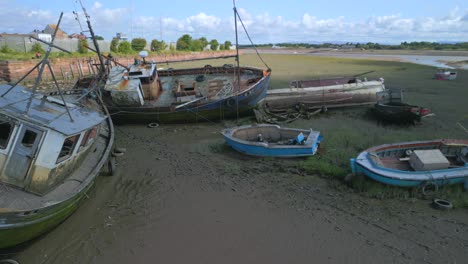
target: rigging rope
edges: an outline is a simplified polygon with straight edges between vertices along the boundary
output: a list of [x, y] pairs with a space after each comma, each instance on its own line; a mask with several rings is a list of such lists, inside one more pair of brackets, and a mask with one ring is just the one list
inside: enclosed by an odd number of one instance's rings
[[257, 55], [263, 63], [268, 69], [269, 70], [271, 69], [268, 65], [263, 59], [258, 51], [257, 47], [256, 46], [253, 42], [248, 32], [247, 31], [245, 26], [236, 8], [236, 12], [235, 12], [241, 23], [242, 27], [243, 27], [246, 34], [249, 40], [254, 48], [255, 51]]

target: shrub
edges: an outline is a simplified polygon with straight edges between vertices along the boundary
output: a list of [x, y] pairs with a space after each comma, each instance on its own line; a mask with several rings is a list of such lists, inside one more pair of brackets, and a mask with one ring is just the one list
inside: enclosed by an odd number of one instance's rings
[[125, 54], [129, 54], [133, 52], [132, 47], [130, 43], [131, 42], [126, 41], [122, 41], [119, 45], [118, 48], [118, 52], [121, 53]]
[[147, 41], [143, 38], [133, 38], [131, 42], [131, 47], [133, 50], [138, 52], [143, 50], [145, 47], [147, 43]]

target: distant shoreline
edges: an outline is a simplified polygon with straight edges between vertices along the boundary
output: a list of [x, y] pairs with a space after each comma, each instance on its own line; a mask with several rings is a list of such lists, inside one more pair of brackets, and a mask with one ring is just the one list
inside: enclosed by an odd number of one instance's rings
[[[468, 51], [430, 50], [381, 50], [337, 49], [320, 49], [294, 48], [258, 48], [259, 53], [280, 54], [298, 54], [314, 56], [350, 58], [366, 59], [390, 61], [394, 61], [409, 62], [418, 64], [459, 69], [468, 69]], [[252, 49], [244, 49], [244, 53], [251, 53], [256, 52]]]

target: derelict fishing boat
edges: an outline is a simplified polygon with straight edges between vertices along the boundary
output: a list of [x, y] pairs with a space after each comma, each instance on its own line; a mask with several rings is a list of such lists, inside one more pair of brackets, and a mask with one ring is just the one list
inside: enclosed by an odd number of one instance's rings
[[468, 140], [446, 139], [437, 140], [408, 142], [382, 145], [370, 148], [360, 153], [357, 158], [351, 159], [351, 166], [353, 174], [363, 174], [379, 182], [386, 184], [405, 187], [413, 187], [424, 186], [428, 184], [440, 185], [462, 183], [467, 180], [468, 174]]
[[260, 124], [256, 125], [250, 125], [242, 126], [226, 129], [221, 132], [227, 144], [239, 152], [254, 156], [277, 157], [298, 157], [311, 156], [315, 154], [322, 139], [319, 131], [290, 128], [286, 128], [271, 124]]
[[127, 67], [116, 66], [111, 69], [103, 93], [103, 98], [115, 122], [183, 122], [213, 120], [218, 120], [243, 114], [252, 110], [260, 100], [265, 97], [270, 77], [270, 71], [251, 67], [239, 67], [228, 65], [217, 67], [207, 66], [200, 68], [157, 70], [156, 62], [147, 62], [143, 60]]
[[300, 108], [304, 110], [310, 110], [319, 109], [324, 107], [331, 108], [365, 105], [374, 104], [380, 100], [379, 92], [385, 91], [384, 79], [374, 80], [361, 79], [354, 77], [344, 77], [342, 78], [316, 79], [312, 80], [292, 81], [289, 88], [274, 89], [268, 90], [264, 103], [270, 112], [282, 112], [290, 110], [288, 109]]
[[[236, 61], [238, 65], [225, 64], [221, 66], [216, 66], [207, 65], [201, 68], [171, 69], [158, 70], [155, 62], [145, 60], [146, 52], [140, 53], [142, 60], [136, 59], [134, 64], [127, 67], [120, 65], [113, 67], [110, 71], [107, 82], [103, 90], [103, 98], [115, 122], [184, 122], [216, 120], [252, 113], [252, 109], [265, 97], [271, 74], [270, 68], [265, 64], [266, 69], [242, 66], [239, 65], [239, 54], [237, 49]], [[235, 6], [234, 7], [236, 38], [237, 43], [237, 18], [242, 22]]]
[[44, 67], [48, 65], [49, 49], [44, 58], [35, 68], [39, 66], [39, 74], [32, 90], [18, 85], [0, 85], [0, 232], [0, 248], [8, 248], [30, 240], [48, 231], [64, 220], [75, 211], [93, 184], [102, 167], [107, 164], [111, 169], [115, 165], [110, 157], [114, 136], [112, 122], [104, 107], [91, 97], [95, 93], [90, 90], [74, 95], [64, 95], [56, 81], [58, 97], [48, 95], [37, 91]]

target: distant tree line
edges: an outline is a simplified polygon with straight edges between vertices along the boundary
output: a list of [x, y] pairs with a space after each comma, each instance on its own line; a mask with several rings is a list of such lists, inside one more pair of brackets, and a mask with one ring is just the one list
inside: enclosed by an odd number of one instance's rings
[[[171, 45], [169, 48], [170, 50], [185, 51], [202, 51], [209, 45], [210, 50], [229, 50], [233, 44], [229, 41], [225, 41], [222, 45], [215, 39], [208, 41], [204, 36], [198, 39], [194, 39], [188, 34], [184, 34], [176, 42], [175, 46]], [[121, 41], [117, 38], [113, 38], [111, 42], [110, 48], [111, 52], [126, 54], [130, 54], [134, 52], [138, 52], [144, 50], [147, 45], [147, 40], [143, 38], [135, 38], [130, 41], [125, 40]], [[149, 46], [151, 51], [156, 52], [160, 52], [166, 50], [168, 46], [163, 40], [152, 39]]]
[[[348, 42], [343, 44], [325, 43], [320, 44], [298, 43], [281, 43], [275, 44], [269, 43], [270, 44], [255, 45], [258, 47], [267, 47], [276, 46], [294, 48], [346, 48], [369, 49], [381, 49], [404, 50], [468, 50], [468, 42], [452, 43], [448, 43], [428, 42], [423, 41], [419, 42], [403, 42], [396, 45], [382, 44], [370, 42], [366, 43], [356, 43]], [[244, 45], [245, 48], [252, 47], [251, 45]]]

